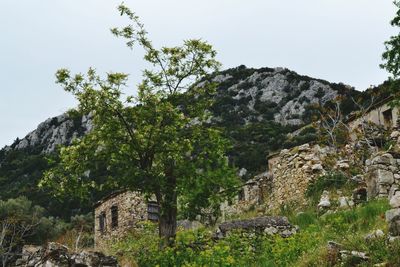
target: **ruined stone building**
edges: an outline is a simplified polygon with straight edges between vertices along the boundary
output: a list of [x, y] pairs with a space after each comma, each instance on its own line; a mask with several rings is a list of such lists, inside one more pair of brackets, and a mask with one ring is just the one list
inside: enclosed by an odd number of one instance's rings
[[385, 99], [377, 103], [372, 106], [367, 110], [366, 110], [364, 114], [358, 116], [354, 116], [350, 117], [347, 123], [350, 129], [350, 130], [354, 130], [358, 128], [361, 124], [366, 122], [385, 127], [387, 129], [395, 128], [398, 127], [399, 119], [399, 111], [398, 107], [392, 107], [389, 102], [393, 100], [392, 96]]
[[158, 220], [159, 209], [157, 203], [154, 201], [148, 201], [141, 193], [124, 190], [112, 193], [95, 204], [95, 246], [99, 246], [106, 241], [111, 239], [120, 237], [126, 234], [127, 231], [138, 226], [138, 223], [147, 220], [157, 222]]
[[[221, 207], [222, 215], [223, 220], [231, 215], [238, 214], [253, 209], [260, 209], [261, 212], [273, 212], [278, 210], [286, 205], [302, 205], [306, 203], [305, 194], [309, 183], [325, 173], [324, 159], [331, 153], [330, 147], [321, 147], [318, 145], [305, 144], [291, 149], [285, 149], [268, 157], [268, 171], [256, 176], [252, 179], [245, 183], [239, 192], [238, 196], [229, 203], [225, 202]], [[346, 166], [346, 162], [339, 162], [338, 168]]]

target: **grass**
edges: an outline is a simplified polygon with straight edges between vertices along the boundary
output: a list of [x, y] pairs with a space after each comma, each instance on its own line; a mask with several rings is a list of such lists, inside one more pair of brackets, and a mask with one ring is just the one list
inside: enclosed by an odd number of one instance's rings
[[[367, 241], [365, 235], [379, 229], [387, 233], [387, 226], [384, 217], [384, 212], [390, 208], [386, 200], [375, 200], [348, 210], [339, 210], [331, 214], [320, 215], [316, 210], [310, 209], [300, 213], [287, 213], [289, 220], [300, 227], [300, 232], [290, 238], [272, 237], [239, 232], [234, 232], [224, 239], [216, 241], [212, 238], [213, 230], [204, 228], [196, 231], [180, 231], [177, 236], [175, 247], [162, 250], [158, 249], [158, 239], [154, 230], [150, 227], [144, 227], [145, 231], [140, 234], [132, 233], [123, 240], [113, 243], [109, 252], [113, 253], [125, 262], [131, 262], [131, 266], [187, 266], [303, 266], [372, 266], [377, 263], [385, 262], [390, 266], [400, 266], [400, 242], [388, 243], [385, 238], [379, 238]], [[366, 252], [370, 255], [371, 261], [356, 265], [351, 258], [344, 262], [340, 263], [336, 254], [330, 252], [327, 248], [327, 243], [330, 239], [343, 245], [343, 249]], [[244, 218], [249, 217], [244, 214]]]

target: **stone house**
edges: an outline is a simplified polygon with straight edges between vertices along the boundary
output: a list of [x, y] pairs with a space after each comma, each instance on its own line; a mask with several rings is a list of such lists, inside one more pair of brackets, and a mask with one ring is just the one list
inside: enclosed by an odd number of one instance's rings
[[99, 246], [106, 241], [115, 238], [121, 237], [129, 230], [138, 226], [138, 223], [147, 220], [157, 222], [158, 220], [159, 209], [157, 204], [155, 201], [147, 200], [142, 193], [125, 190], [121, 191], [118, 191], [111, 194], [102, 199], [95, 204], [95, 233], [94, 237], [95, 241], [95, 247]]
[[368, 109], [363, 116], [358, 116], [354, 115], [349, 118], [347, 122], [349, 129], [353, 131], [357, 129], [360, 125], [366, 122], [372, 123], [389, 129], [398, 127], [399, 113], [399, 108], [390, 106], [390, 101], [392, 101], [394, 97], [388, 97], [383, 100], [375, 104]]

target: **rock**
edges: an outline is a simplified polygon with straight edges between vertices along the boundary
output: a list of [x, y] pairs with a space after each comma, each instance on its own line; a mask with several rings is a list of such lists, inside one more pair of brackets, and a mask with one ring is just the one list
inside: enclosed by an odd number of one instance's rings
[[353, 176], [350, 180], [355, 183], [358, 184], [363, 184], [365, 183], [364, 178], [364, 176], [359, 174], [360, 175]]
[[378, 229], [379, 230], [376, 230], [373, 232], [365, 236], [364, 239], [369, 240], [380, 238], [385, 236], [384, 232], [382, 230]]
[[301, 152], [308, 151], [310, 149], [310, 145], [309, 144], [305, 144], [303, 145], [302, 145], [298, 147], [298, 151]]
[[399, 219], [400, 217], [400, 208], [396, 208], [398, 209], [393, 209], [386, 211], [385, 215], [386, 221], [386, 222], [390, 222], [394, 220], [394, 219], [398, 217]]
[[313, 172], [322, 171], [323, 170], [323, 166], [320, 164], [316, 164], [311, 167], [311, 168]]
[[17, 150], [39, 147], [41, 147], [43, 153], [50, 153], [54, 151], [58, 145], [68, 145], [72, 143], [73, 139], [78, 138], [91, 131], [93, 127], [92, 116], [83, 116], [78, 120], [67, 113], [66, 113], [56, 117], [50, 118], [38, 125], [37, 129], [29, 133], [27, 136], [20, 140], [15, 141], [13, 145], [6, 150], [12, 149]]
[[371, 163], [377, 165], [375, 164], [391, 165], [393, 161], [393, 156], [391, 154], [387, 153], [384, 154], [380, 155], [379, 155], [372, 159]]
[[388, 241], [390, 243], [392, 243], [400, 239], [400, 236], [389, 236]]
[[397, 184], [393, 184], [390, 188], [388, 198], [389, 200], [394, 196], [397, 191], [399, 191], [399, 186]]
[[400, 208], [400, 191], [396, 191], [390, 199], [389, 205], [390, 203], [391, 207], [396, 208]]
[[370, 259], [365, 252], [351, 251], [352, 252], [345, 250], [341, 250], [340, 253], [340, 258], [343, 259], [353, 258], [353, 261], [355, 261], [358, 263], [360, 263], [364, 261], [368, 261]]
[[319, 204], [316, 206], [321, 209], [322, 208], [329, 208], [331, 205], [329, 197], [329, 192], [325, 190], [322, 194], [322, 196], [321, 196]]
[[278, 229], [272, 226], [270, 227], [266, 227], [264, 230], [265, 233], [269, 235], [274, 235], [278, 233]]
[[239, 171], [239, 172], [238, 176], [241, 177], [245, 176], [247, 173], [247, 169], [243, 168], [242, 167]]
[[345, 161], [340, 161], [336, 163], [336, 168], [342, 170], [346, 170], [350, 168], [350, 166], [347, 160]]
[[392, 172], [386, 170], [380, 169], [379, 169], [374, 172], [375, 176], [376, 177], [379, 184], [390, 184], [394, 183], [394, 176]]
[[392, 219], [394, 220], [390, 221], [389, 226], [389, 232], [391, 236], [400, 236], [400, 219], [398, 216], [397, 219]]
[[348, 208], [349, 206], [348, 199], [349, 198], [345, 197], [342, 196], [338, 198], [339, 203], [339, 207], [342, 208]]
[[230, 231], [238, 229], [246, 231], [253, 231], [263, 233], [270, 235], [278, 234], [283, 237], [287, 237], [292, 235], [297, 231], [296, 227], [292, 226], [288, 221], [286, 217], [276, 216], [271, 216], [267, 217], [261, 217], [245, 220], [238, 220], [225, 222], [219, 225], [215, 236], [224, 236]]
[[390, 138], [392, 139], [396, 139], [397, 140], [400, 136], [400, 132], [398, 131], [394, 131], [390, 134]]
[[331, 248], [340, 249], [344, 246], [343, 245], [334, 241], [328, 241], [328, 247]]
[[70, 252], [67, 247], [60, 244], [52, 242], [43, 247], [24, 246], [22, 252], [22, 257], [16, 261], [16, 266], [27, 267], [67, 267], [71, 266], [90, 267], [118, 267], [118, 262], [114, 257], [106, 256], [103, 253], [91, 251], [85, 251], [77, 253]]
[[197, 221], [182, 220], [177, 222], [177, 227], [181, 228], [185, 230], [195, 230], [200, 228], [204, 226], [199, 222]]

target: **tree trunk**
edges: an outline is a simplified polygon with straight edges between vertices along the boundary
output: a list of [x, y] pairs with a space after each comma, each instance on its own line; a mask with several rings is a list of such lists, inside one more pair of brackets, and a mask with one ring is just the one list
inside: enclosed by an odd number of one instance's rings
[[177, 209], [175, 204], [175, 207], [163, 208], [165, 210], [160, 214], [159, 223], [159, 235], [162, 240], [161, 247], [169, 246], [173, 246], [176, 234], [177, 224]]
[[175, 240], [177, 225], [177, 203], [176, 180], [172, 171], [166, 171], [166, 185], [162, 193], [157, 196], [157, 200], [160, 207], [159, 226], [159, 236], [162, 240], [161, 247], [172, 246]]

